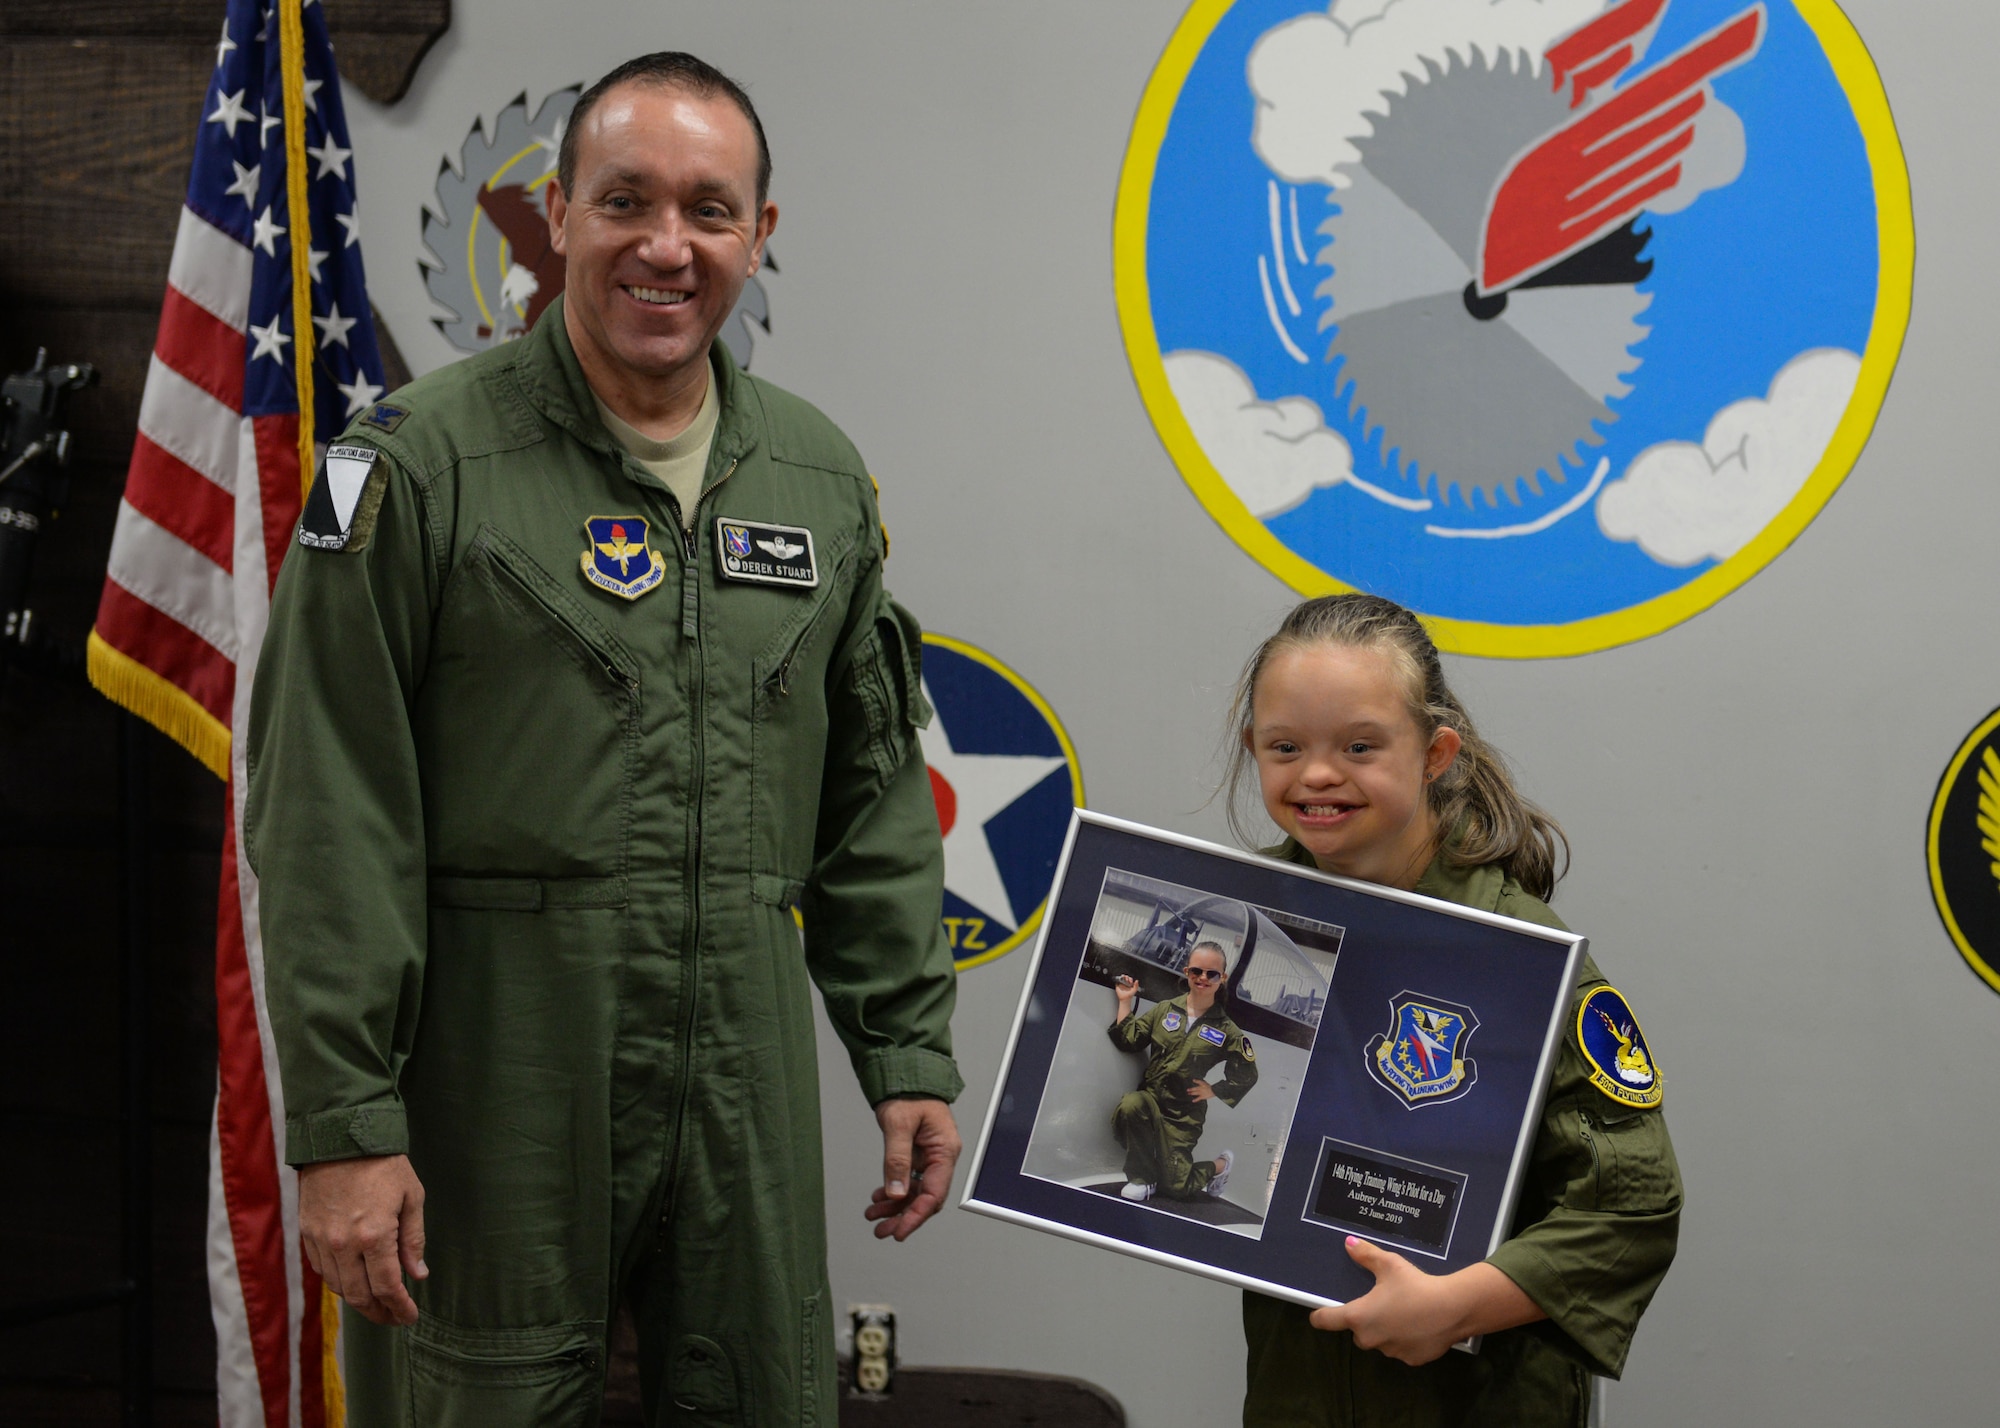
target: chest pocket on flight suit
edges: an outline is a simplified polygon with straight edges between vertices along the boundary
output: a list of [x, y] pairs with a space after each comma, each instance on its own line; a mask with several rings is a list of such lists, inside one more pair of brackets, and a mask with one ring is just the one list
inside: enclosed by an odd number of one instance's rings
[[460, 560], [445, 591], [416, 722], [431, 868], [458, 883], [480, 876], [520, 879], [614, 878], [624, 876], [635, 780], [641, 692], [637, 661], [587, 608], [506, 535], [486, 523]]

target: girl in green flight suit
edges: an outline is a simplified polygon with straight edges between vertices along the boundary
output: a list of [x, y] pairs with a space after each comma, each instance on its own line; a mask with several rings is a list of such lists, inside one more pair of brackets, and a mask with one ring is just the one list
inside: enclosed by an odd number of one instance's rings
[[[1680, 1176], [1662, 1115], [1658, 1063], [1627, 1075], [1583, 1031], [1585, 1009], [1625, 1004], [1586, 956], [1543, 1112], [1510, 1236], [1488, 1259], [1448, 1275], [1431, 1275], [1392, 1251], [1350, 1236], [1344, 1250], [1377, 1279], [1372, 1290], [1343, 1305], [1311, 1310], [1251, 1292], [1243, 1299], [1249, 1374], [1243, 1421], [1252, 1428], [1548, 1428], [1585, 1422], [1591, 1375], [1619, 1376], [1637, 1323], [1674, 1258], [1682, 1199]], [[1413, 614], [1385, 599], [1352, 593], [1302, 603], [1245, 666], [1232, 713], [1231, 794], [1255, 776], [1263, 809], [1288, 837], [1270, 856], [1559, 928], [1548, 903], [1567, 844], [1557, 824], [1518, 793], [1497, 751], [1483, 741], [1445, 681], [1436, 647]], [[1484, 1335], [1478, 1355], [1449, 1352], [1455, 1342]]]
[[[1227, 962], [1221, 945], [1207, 940], [1191, 949], [1185, 973], [1189, 991], [1134, 1016], [1139, 984], [1129, 976], [1117, 979], [1117, 1016], [1109, 1031], [1114, 1045], [1124, 1052], [1149, 1051], [1140, 1087], [1120, 1100], [1112, 1115], [1114, 1133], [1126, 1151], [1124, 1198], [1142, 1201], [1155, 1194], [1182, 1199], [1221, 1194], [1234, 1161], [1227, 1149], [1213, 1160], [1192, 1161], [1211, 1099], [1234, 1108], [1257, 1081], [1254, 1048], [1224, 1010], [1222, 988]], [[1217, 1063], [1226, 1063], [1224, 1076], [1212, 1082], [1204, 1078]]]

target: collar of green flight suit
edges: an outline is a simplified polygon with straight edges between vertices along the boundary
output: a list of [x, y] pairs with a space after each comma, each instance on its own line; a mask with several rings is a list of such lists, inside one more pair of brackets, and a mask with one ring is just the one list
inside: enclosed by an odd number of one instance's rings
[[[1496, 863], [1463, 868], [1451, 864], [1441, 846], [1412, 890], [1418, 894], [1489, 912], [1496, 912], [1503, 893], [1507, 875]], [[1309, 867], [1316, 866], [1310, 854], [1295, 839], [1287, 838], [1282, 844], [1262, 850], [1263, 855]]]
[[[1219, 996], [1211, 1005], [1208, 1011], [1196, 1016], [1190, 1014], [1186, 1024], [1190, 1029], [1213, 1016], [1230, 1025], [1234, 1026]], [[1190, 993], [1184, 992], [1164, 1003], [1169, 1008], [1178, 1008], [1184, 1013], [1190, 1013], [1187, 1003]]]
[[[1445, 855], [1453, 840], [1449, 839], [1432, 860], [1414, 888], [1415, 893], [1479, 910], [1497, 913], [1561, 929], [1567, 927], [1545, 902], [1519, 890], [1511, 901], [1507, 893], [1507, 876], [1499, 864], [1457, 867]], [[1263, 855], [1309, 867], [1317, 866], [1295, 839], [1287, 838], [1282, 844], [1260, 850]], [[1587, 951], [1579, 966], [1577, 986], [1584, 988], [1606, 980]], [[1502, 914], [1501, 902], [1510, 903]]]
[[[559, 295], [545, 310], [532, 330], [516, 343], [515, 374], [530, 402], [544, 415], [590, 449], [622, 458], [624, 450], [604, 425], [565, 327], [564, 296]], [[712, 342], [709, 354], [711, 378], [716, 382], [720, 409], [703, 490], [714, 484], [721, 472], [756, 446], [766, 423], [763, 403], [753, 383], [743, 377], [720, 337]]]

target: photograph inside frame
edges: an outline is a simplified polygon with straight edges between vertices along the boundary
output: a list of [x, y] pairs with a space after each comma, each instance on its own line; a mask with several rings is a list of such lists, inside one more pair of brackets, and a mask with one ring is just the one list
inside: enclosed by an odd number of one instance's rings
[[1344, 936], [1342, 927], [1118, 868], [1106, 871], [1021, 1173], [1126, 1200], [1253, 1238], [1260, 1237]]

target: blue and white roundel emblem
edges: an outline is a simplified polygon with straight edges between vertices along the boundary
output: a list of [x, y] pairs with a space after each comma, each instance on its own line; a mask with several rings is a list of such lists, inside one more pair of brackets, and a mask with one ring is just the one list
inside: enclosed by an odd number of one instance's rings
[[923, 655], [924, 688], [937, 715], [921, 736], [943, 836], [945, 858], [944, 925], [960, 970], [995, 959], [1024, 942], [1039, 924], [1073, 809], [1084, 801], [1076, 755], [1059, 721], [1034, 689], [990, 654], [960, 641], [926, 632]]
[[1504, 657], [1579, 654], [1655, 634], [1707, 608], [1764, 568], [1812, 519], [1851, 469], [1875, 421], [1907, 324], [1914, 250], [1907, 173], [1878, 75], [1834, 0], [1196, 0], [1171, 39], [1143, 99], [1125, 162], [1115, 227], [1118, 306], [1139, 389], [1180, 473], [1241, 548], [1304, 594], [1364, 588], [1420, 610], [1446, 649]]

